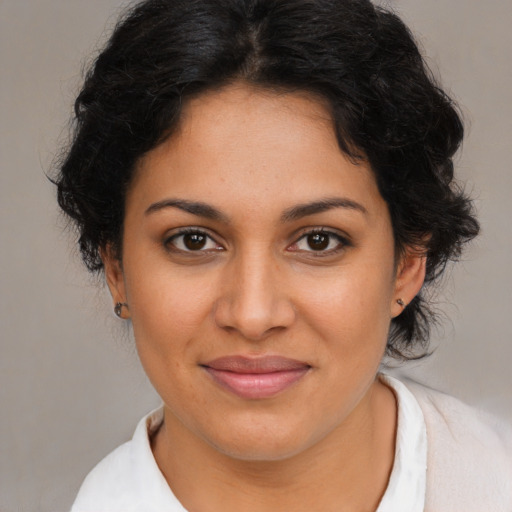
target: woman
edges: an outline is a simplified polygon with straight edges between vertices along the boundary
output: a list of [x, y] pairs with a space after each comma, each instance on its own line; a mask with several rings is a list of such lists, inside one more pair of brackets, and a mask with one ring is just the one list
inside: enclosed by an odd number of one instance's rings
[[430, 316], [424, 295], [478, 230], [469, 201], [454, 184], [452, 158], [461, 141], [463, 129], [454, 105], [432, 80], [408, 30], [395, 15], [362, 0], [195, 0], [154, 0], [140, 3], [122, 20], [90, 72], [76, 103], [76, 133], [58, 178], [59, 204], [78, 226], [82, 255], [90, 271], [105, 273], [117, 316], [131, 321], [140, 359], [164, 406], [141, 420], [132, 440], [109, 455], [87, 476], [72, 511], [217, 511], [242, 510], [405, 511], [510, 510], [512, 506], [511, 430], [439, 393], [378, 373], [384, 353], [405, 360], [426, 354]]

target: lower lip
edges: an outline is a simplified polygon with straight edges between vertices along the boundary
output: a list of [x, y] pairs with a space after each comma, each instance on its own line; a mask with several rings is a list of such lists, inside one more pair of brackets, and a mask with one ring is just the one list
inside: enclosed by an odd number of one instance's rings
[[258, 399], [269, 398], [278, 394], [284, 391], [292, 386], [308, 373], [310, 367], [267, 373], [239, 373], [221, 370], [217, 370], [209, 367], [204, 367], [207, 372], [212, 376], [214, 380], [224, 388], [236, 395], [245, 399]]

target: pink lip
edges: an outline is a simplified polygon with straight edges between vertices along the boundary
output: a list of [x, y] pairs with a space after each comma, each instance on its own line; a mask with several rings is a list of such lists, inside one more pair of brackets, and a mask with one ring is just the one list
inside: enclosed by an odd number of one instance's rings
[[311, 367], [306, 363], [278, 356], [268, 356], [256, 358], [249, 358], [241, 356], [220, 357], [201, 366], [209, 373], [216, 382], [229, 391], [242, 398], [249, 399], [259, 399], [272, 397], [290, 387], [304, 376]]

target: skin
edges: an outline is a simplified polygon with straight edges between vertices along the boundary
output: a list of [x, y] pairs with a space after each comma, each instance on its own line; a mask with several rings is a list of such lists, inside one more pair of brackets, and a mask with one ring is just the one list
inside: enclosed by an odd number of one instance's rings
[[[131, 318], [138, 352], [147, 375], [164, 401], [164, 423], [152, 440], [156, 461], [177, 497], [187, 509], [204, 511], [375, 510], [386, 487], [393, 461], [397, 406], [392, 391], [375, 378], [385, 347], [391, 319], [402, 312], [398, 297], [408, 304], [419, 290], [424, 280], [425, 259], [411, 250], [397, 263], [389, 213], [369, 165], [351, 163], [338, 147], [328, 110], [317, 100], [300, 93], [273, 93], [238, 83], [193, 99], [186, 105], [178, 132], [142, 159], [127, 195], [121, 263], [107, 247], [103, 253], [107, 279], [114, 301], [126, 303], [122, 316]], [[244, 399], [219, 386], [201, 366], [212, 359], [235, 355], [250, 357], [277, 355], [307, 363], [309, 371], [289, 388], [266, 399]], [[190, 235], [179, 235], [182, 228], [193, 228], [207, 236], [204, 247], [189, 251]], [[314, 229], [328, 243], [325, 249], [313, 251], [308, 236]], [[184, 211], [190, 202], [202, 202], [219, 214], [213, 219], [207, 210]], [[298, 212], [297, 206], [328, 200], [330, 207]]]

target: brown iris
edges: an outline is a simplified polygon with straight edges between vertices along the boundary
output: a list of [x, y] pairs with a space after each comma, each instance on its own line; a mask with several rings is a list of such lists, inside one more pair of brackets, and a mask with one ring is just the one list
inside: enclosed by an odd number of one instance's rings
[[318, 251], [326, 249], [328, 247], [330, 238], [328, 234], [322, 233], [314, 233], [307, 236], [307, 242], [309, 247], [313, 250]]
[[196, 250], [200, 250], [204, 248], [205, 244], [206, 244], [207, 238], [204, 234], [198, 233], [191, 233], [183, 235], [183, 242], [186, 248], [192, 251]]

